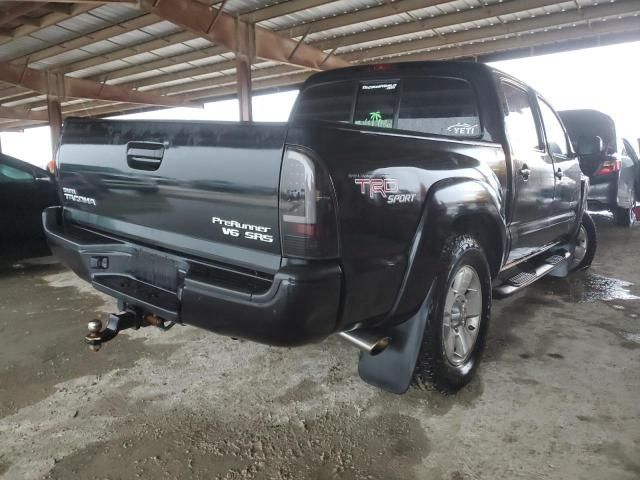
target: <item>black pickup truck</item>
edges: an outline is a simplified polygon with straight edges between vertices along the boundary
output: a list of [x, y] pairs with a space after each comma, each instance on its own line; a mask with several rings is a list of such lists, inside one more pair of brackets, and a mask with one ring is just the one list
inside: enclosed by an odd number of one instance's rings
[[443, 391], [454, 391], [469, 381], [477, 367], [487, 336], [492, 298], [513, 293], [545, 275], [561, 276], [590, 264], [596, 248], [596, 228], [585, 210], [588, 186], [559, 117], [542, 97], [518, 80], [482, 64], [455, 62], [423, 62], [363, 66], [318, 73], [304, 83], [288, 124], [67, 119], [57, 160], [63, 206], [45, 210], [44, 224], [52, 250], [68, 266], [97, 289], [119, 299], [120, 313], [112, 314], [104, 329], [99, 321], [90, 321], [87, 342], [95, 349], [125, 328], [154, 325], [166, 328], [176, 323], [190, 324], [221, 334], [281, 346], [295, 346], [321, 341], [334, 333], [361, 348], [359, 372], [363, 380], [398, 394], [413, 385], [430, 384]]

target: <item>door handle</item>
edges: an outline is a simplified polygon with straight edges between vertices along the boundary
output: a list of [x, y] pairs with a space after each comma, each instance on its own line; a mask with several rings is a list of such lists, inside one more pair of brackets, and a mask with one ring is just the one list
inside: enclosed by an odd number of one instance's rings
[[560, 180], [563, 178], [563, 172], [561, 168], [558, 168], [555, 173], [556, 177]]
[[138, 141], [136, 142], [129, 142], [127, 145], [127, 164], [132, 168], [140, 170], [154, 171], [158, 169], [163, 159], [165, 149], [167, 145], [164, 143], [154, 142]]
[[520, 170], [520, 174], [522, 177], [524, 181], [528, 181], [531, 171], [525, 163]]

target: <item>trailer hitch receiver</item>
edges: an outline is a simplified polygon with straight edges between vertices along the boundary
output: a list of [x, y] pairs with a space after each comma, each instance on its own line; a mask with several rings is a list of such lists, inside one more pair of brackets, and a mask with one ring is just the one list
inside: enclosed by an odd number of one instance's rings
[[102, 330], [102, 322], [99, 320], [91, 320], [88, 324], [89, 333], [86, 335], [85, 340], [91, 350], [95, 352], [99, 351], [103, 343], [110, 341], [117, 336], [120, 331], [131, 328], [138, 329], [143, 326], [143, 322], [140, 316], [136, 312], [127, 311], [116, 314], [110, 314], [106, 327]]

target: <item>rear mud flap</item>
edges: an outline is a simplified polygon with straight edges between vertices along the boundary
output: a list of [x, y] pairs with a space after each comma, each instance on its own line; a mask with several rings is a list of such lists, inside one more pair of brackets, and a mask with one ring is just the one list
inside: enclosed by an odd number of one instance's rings
[[391, 339], [390, 345], [381, 353], [375, 356], [364, 353], [360, 354], [358, 372], [363, 381], [369, 384], [395, 394], [404, 394], [410, 386], [416, 364], [421, 347], [427, 319], [431, 308], [431, 289], [418, 312], [406, 321], [385, 332]]

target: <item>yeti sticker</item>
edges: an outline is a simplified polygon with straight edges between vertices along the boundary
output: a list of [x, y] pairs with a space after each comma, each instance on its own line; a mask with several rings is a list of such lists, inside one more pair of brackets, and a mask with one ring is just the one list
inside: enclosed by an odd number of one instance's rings
[[477, 124], [473, 125], [468, 123], [457, 123], [450, 126], [446, 129], [449, 134], [459, 136], [474, 136], [477, 134], [477, 130], [479, 126]]

